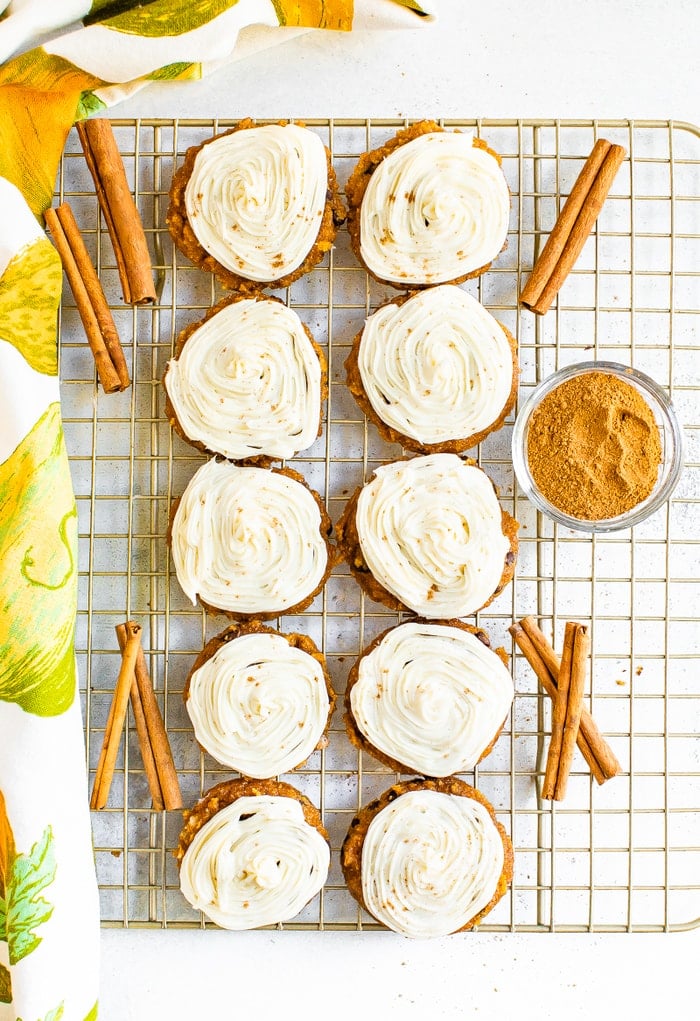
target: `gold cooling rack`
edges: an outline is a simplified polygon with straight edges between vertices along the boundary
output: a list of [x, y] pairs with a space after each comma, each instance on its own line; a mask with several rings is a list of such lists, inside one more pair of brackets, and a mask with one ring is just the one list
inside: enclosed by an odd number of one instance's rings
[[[564, 804], [539, 799], [544, 738], [549, 729], [549, 705], [519, 654], [512, 659], [517, 693], [512, 714], [494, 751], [469, 779], [493, 802], [516, 847], [513, 887], [481, 928], [502, 931], [663, 931], [693, 927], [700, 918], [700, 854], [698, 682], [698, 417], [700, 298], [700, 129], [671, 121], [447, 121], [445, 126], [473, 129], [500, 152], [513, 198], [508, 247], [485, 276], [466, 286], [519, 338], [523, 395], [560, 365], [598, 357], [635, 365], [670, 390], [687, 432], [686, 472], [670, 504], [634, 530], [592, 537], [555, 526], [533, 509], [515, 486], [510, 456], [512, 420], [480, 446], [479, 461], [500, 487], [504, 506], [521, 521], [519, 565], [515, 582], [478, 619], [495, 641], [512, 651], [507, 628], [514, 618], [535, 612], [560, 643], [565, 619], [591, 622], [593, 638], [592, 711], [624, 766], [624, 774], [598, 789], [578, 756]], [[164, 416], [161, 378], [179, 330], [201, 317], [220, 294], [212, 278], [175, 253], [164, 224], [170, 180], [187, 147], [230, 125], [229, 120], [116, 120], [115, 130], [154, 254], [160, 299], [153, 308], [124, 308], [110, 244], [75, 134], [70, 136], [57, 187], [58, 198], [70, 201], [98, 267], [133, 371], [134, 386], [108, 397], [95, 384], [94, 365], [69, 293], [62, 304], [60, 349], [63, 411], [79, 512], [80, 578], [77, 648], [87, 727], [87, 757], [94, 771], [118, 663], [114, 625], [129, 616], [141, 621], [152, 676], [161, 700], [187, 805], [228, 774], [198, 749], [182, 700], [183, 680], [205, 641], [226, 625], [187, 604], [172, 571], [165, 539], [169, 508], [204, 458], [173, 436]], [[348, 495], [378, 464], [401, 454], [368, 426], [344, 386], [343, 360], [367, 312], [394, 293], [371, 282], [354, 261], [344, 229], [323, 265], [280, 295], [294, 306], [326, 351], [332, 380], [322, 437], [293, 464], [325, 498], [335, 521]], [[131, 722], [107, 810], [92, 816], [105, 925], [204, 927], [205, 922], [181, 897], [172, 849], [177, 840], [181, 815], [153, 813]], [[355, 810], [394, 782], [395, 776], [350, 746], [337, 711], [329, 747], [288, 779], [319, 804], [333, 844], [332, 866], [326, 888], [288, 928], [364, 929], [377, 926], [359, 910], [343, 885], [337, 852]], [[557, 211], [598, 134], [624, 145], [629, 153], [592, 236], [552, 311], [542, 320], [518, 309], [515, 299]], [[367, 600], [342, 566], [306, 614], [278, 621], [283, 630], [306, 630], [325, 652], [338, 693], [359, 650], [398, 616]], [[315, 120], [308, 122], [330, 148], [342, 186], [361, 151], [379, 144], [407, 122], [395, 120]]]

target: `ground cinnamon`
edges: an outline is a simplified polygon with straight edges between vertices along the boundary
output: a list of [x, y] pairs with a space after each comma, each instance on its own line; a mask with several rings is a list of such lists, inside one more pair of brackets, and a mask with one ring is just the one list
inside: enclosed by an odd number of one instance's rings
[[656, 484], [661, 457], [661, 443], [659, 429], [651, 408], [634, 386], [608, 373], [593, 371], [566, 380], [547, 395], [532, 414], [527, 433], [527, 457], [532, 478], [543, 496], [558, 509], [576, 518], [595, 521], [615, 517], [630, 510], [649, 496]]

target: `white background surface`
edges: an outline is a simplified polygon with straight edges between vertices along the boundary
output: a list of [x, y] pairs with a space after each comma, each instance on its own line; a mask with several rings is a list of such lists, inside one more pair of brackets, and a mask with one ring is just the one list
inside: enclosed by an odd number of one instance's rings
[[[305, 1018], [317, 1014], [332, 1021], [348, 1018], [513, 1019], [520, 1021], [674, 1018], [697, 1013], [697, 968], [700, 934], [592, 936], [475, 934], [416, 944], [390, 934], [322, 933], [126, 932], [104, 931], [101, 1018], [105, 1021], [139, 1021], [149, 1019]], [[119, 107], [119, 116], [244, 116], [615, 117], [670, 118], [700, 122], [700, 94], [697, 81], [700, 4], [697, 0], [488, 0], [424, 0], [440, 15], [434, 24], [414, 31], [346, 35], [314, 32], [233, 65], [200, 83], [158, 85]]]

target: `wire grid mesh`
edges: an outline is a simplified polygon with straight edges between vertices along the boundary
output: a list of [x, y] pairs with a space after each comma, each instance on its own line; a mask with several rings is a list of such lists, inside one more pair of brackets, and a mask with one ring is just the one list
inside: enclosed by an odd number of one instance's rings
[[[513, 887], [481, 929], [507, 931], [634, 931], [691, 928], [700, 917], [700, 813], [698, 807], [697, 567], [698, 505], [697, 329], [700, 324], [700, 131], [667, 121], [448, 121], [445, 127], [473, 129], [501, 153], [513, 201], [508, 247], [485, 276], [466, 285], [520, 340], [521, 400], [537, 382], [565, 363], [600, 357], [634, 364], [670, 390], [687, 433], [686, 471], [672, 502], [635, 529], [596, 537], [558, 527], [540, 514], [517, 491], [509, 455], [513, 416], [477, 450], [478, 461], [499, 485], [503, 504], [522, 523], [516, 581], [477, 619], [497, 644], [512, 650], [507, 628], [514, 618], [535, 612], [560, 645], [566, 618], [592, 624], [593, 654], [590, 707], [624, 767], [623, 775], [598, 789], [577, 753], [566, 802], [554, 805], [538, 798], [551, 708], [519, 653], [512, 658], [517, 698], [495, 751], [467, 778], [492, 801], [516, 848]], [[58, 180], [58, 199], [70, 201], [94, 257], [120, 332], [135, 384], [123, 394], [102, 394], [69, 292], [62, 305], [60, 359], [65, 428], [79, 510], [80, 579], [77, 642], [90, 771], [95, 767], [119, 663], [114, 625], [130, 616], [142, 622], [148, 661], [167, 723], [186, 804], [230, 774], [198, 749], [182, 700], [183, 683], [194, 658], [225, 622], [188, 605], [172, 572], [165, 537], [169, 508], [204, 458], [173, 435], [164, 416], [161, 378], [178, 332], [222, 296], [213, 280], [174, 251], [164, 221], [170, 180], [186, 149], [234, 122], [162, 119], [113, 122], [155, 258], [160, 298], [152, 309], [123, 306], [114, 259], [76, 136], [70, 136]], [[297, 310], [327, 354], [331, 387], [321, 438], [292, 463], [323, 496], [335, 522], [349, 494], [380, 464], [401, 454], [366, 423], [344, 385], [343, 360], [366, 314], [396, 292], [370, 281], [353, 258], [344, 229], [324, 264], [279, 295]], [[131, 720], [107, 810], [92, 816], [105, 925], [204, 927], [208, 923], [181, 898], [174, 857], [181, 816], [153, 812]], [[354, 812], [396, 780], [396, 776], [348, 744], [338, 710], [327, 750], [313, 754], [305, 768], [285, 776], [320, 807], [334, 848], [328, 884], [288, 928], [375, 928], [342, 884], [338, 850]], [[543, 319], [519, 310], [515, 301], [536, 252], [598, 135], [623, 144], [630, 152], [583, 254], [550, 313]], [[401, 618], [364, 597], [343, 565], [305, 614], [277, 621], [283, 631], [304, 630], [323, 648], [339, 695], [355, 657], [375, 635]], [[341, 187], [360, 153], [392, 136], [406, 120], [307, 121], [331, 150]]]

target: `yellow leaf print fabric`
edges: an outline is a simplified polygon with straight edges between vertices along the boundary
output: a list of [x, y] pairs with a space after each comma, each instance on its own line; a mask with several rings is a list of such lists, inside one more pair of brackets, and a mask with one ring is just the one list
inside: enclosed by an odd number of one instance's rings
[[57, 356], [55, 340], [57, 315], [62, 283], [62, 270], [59, 256], [47, 238], [39, 238], [15, 256], [10, 262], [0, 280], [0, 338], [12, 344], [38, 373], [57, 375]]
[[101, 23], [106, 26], [121, 32], [150, 37], [157, 37], [179, 35], [200, 27], [236, 4], [237, 0], [179, 0], [153, 0], [147, 6], [137, 5], [112, 17], [105, 18]]
[[311, 25], [321, 28], [347, 31], [351, 29], [353, 18], [353, 0], [341, 0], [335, 3], [329, 3], [324, 0], [299, 0], [295, 3], [290, 0], [274, 0], [274, 5], [281, 25], [292, 26], [307, 26]]
[[0, 467], [0, 678], [0, 700], [15, 702], [28, 712], [49, 716], [64, 712], [74, 700], [75, 670], [73, 648], [76, 596], [76, 510], [69, 476], [65, 471], [66, 456], [58, 404], [53, 403], [11, 456]]

